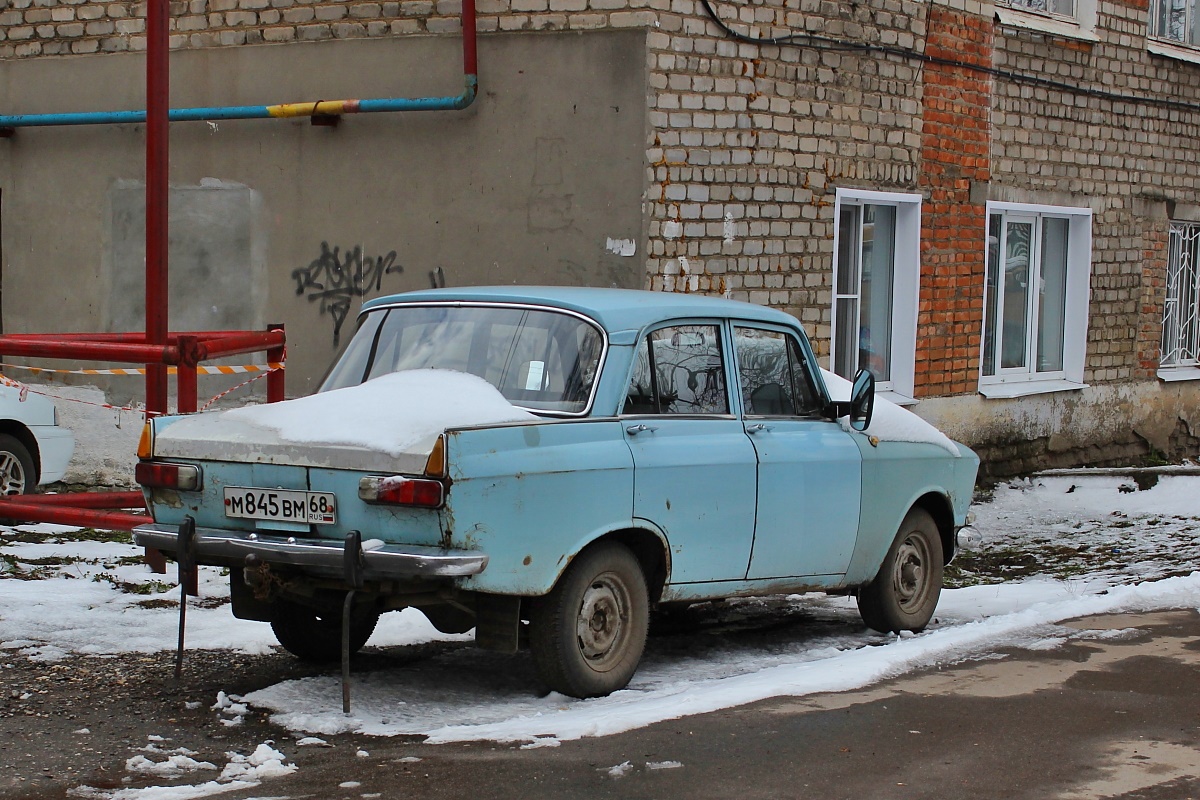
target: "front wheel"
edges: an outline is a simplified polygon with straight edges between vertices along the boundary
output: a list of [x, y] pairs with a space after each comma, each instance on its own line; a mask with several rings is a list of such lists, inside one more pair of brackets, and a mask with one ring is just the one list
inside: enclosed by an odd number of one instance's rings
[[604, 696], [625, 687], [636, 670], [644, 649], [649, 623], [649, 602], [647, 585], [640, 563], [628, 548], [613, 542], [605, 542], [590, 548], [578, 555], [550, 593], [532, 604], [530, 616], [530, 644], [535, 665], [542, 680], [554, 691], [580, 698]]
[[16, 495], [32, 493], [36, 485], [36, 473], [33, 459], [27, 448], [13, 436], [6, 434], [0, 434], [0, 495]]
[[860, 589], [857, 600], [860, 613], [867, 626], [881, 632], [921, 631], [932, 617], [940, 596], [944, 564], [940, 533], [931, 515], [923, 509], [913, 507], [906, 516], [875, 580]]
[[[301, 660], [321, 663], [338, 661], [341, 656], [341, 613], [325, 614], [307, 606], [280, 601], [271, 623], [272, 629], [279, 643], [289, 652]], [[350, 650], [354, 654], [363, 647], [373, 632], [378, 620], [378, 614], [372, 613], [351, 615]]]

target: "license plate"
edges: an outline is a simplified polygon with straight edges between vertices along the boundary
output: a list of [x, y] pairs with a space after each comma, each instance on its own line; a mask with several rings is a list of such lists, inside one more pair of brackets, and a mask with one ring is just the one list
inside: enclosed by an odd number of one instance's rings
[[275, 489], [267, 489], [240, 487], [225, 487], [224, 492], [225, 516], [233, 518], [317, 524], [336, 524], [336, 499], [333, 493]]

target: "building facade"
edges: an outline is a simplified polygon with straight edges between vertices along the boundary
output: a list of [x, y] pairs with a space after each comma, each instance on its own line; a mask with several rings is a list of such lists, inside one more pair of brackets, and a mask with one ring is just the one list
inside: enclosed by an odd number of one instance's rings
[[[431, 274], [452, 284], [531, 282], [613, 285], [724, 295], [784, 309], [803, 321], [827, 366], [841, 374], [872, 368], [883, 392], [982, 452], [986, 474], [1006, 475], [1042, 467], [1194, 457], [1200, 453], [1200, 39], [1195, 0], [1011, 0], [989, 4], [965, 0], [750, 0], [478, 0], [480, 95], [467, 111], [345, 117], [335, 129], [301, 120], [182, 123], [172, 126], [172, 328], [206, 329], [288, 324], [290, 393], [310, 391], [365, 296], [428, 286]], [[308, 2], [301, 0], [192, 0], [172, 4], [172, 104], [177, 107], [457, 93], [460, 1]], [[0, 235], [4, 331], [139, 328], [141, 131], [134, 124], [73, 129], [23, 129], [0, 145]], [[1, 114], [141, 108], [144, 6], [130, 3], [0, 0], [0, 83], [7, 89]], [[80, 289], [64, 305], [44, 292], [46, 280], [69, 280]]]

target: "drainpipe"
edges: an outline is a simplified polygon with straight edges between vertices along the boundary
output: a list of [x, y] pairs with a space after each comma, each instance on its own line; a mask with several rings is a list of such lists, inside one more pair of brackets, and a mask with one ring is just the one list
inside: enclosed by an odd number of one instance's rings
[[[171, 109], [168, 116], [170, 121], [211, 121], [305, 117], [328, 118], [357, 113], [380, 113], [414, 111], [459, 110], [469, 107], [476, 97], [478, 86], [475, 17], [475, 0], [462, 0], [462, 21], [464, 89], [459, 95], [439, 97], [330, 100], [253, 106], [229, 106]], [[104, 124], [142, 123], [147, 121], [147, 111], [114, 111], [19, 115], [0, 115], [0, 133], [12, 128]]]

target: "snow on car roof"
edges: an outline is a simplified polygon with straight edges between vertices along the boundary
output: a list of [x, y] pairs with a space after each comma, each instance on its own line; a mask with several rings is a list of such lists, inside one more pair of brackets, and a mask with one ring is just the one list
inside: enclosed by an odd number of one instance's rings
[[280, 402], [230, 410], [222, 413], [222, 417], [275, 431], [282, 440], [310, 444], [351, 445], [398, 456], [421, 443], [432, 445], [432, 439], [448, 428], [538, 419], [534, 415], [514, 407], [493, 386], [477, 376], [451, 370], [421, 369], [386, 374], [358, 385]]

